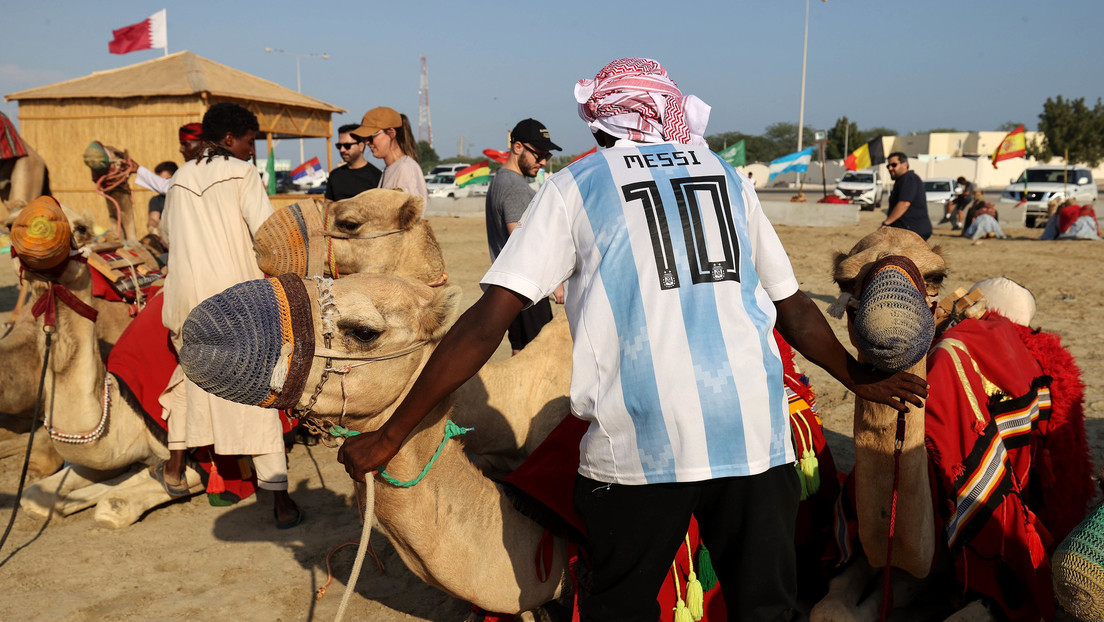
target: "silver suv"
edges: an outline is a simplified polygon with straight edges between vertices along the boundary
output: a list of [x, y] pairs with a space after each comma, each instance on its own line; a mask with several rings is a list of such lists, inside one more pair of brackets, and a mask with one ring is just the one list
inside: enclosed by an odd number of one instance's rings
[[1037, 166], [1026, 169], [1018, 179], [1004, 189], [999, 202], [1006, 204], [1018, 204], [1025, 201], [1025, 226], [1033, 228], [1037, 224], [1044, 224], [1047, 218], [1048, 202], [1055, 199], [1062, 201], [1069, 197], [1081, 204], [1093, 203], [1098, 195], [1098, 190], [1092, 176], [1091, 170], [1082, 166]]

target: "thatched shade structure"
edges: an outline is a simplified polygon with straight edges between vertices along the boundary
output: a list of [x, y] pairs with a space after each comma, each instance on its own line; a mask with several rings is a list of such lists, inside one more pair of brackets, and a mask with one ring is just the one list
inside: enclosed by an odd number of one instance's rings
[[[149, 61], [6, 95], [6, 101], [19, 101], [20, 134], [45, 159], [49, 170], [52, 191], [61, 203], [78, 210], [89, 210], [102, 227], [110, 224], [105, 200], [95, 193], [90, 173], [80, 157], [84, 149], [93, 139], [129, 152], [132, 158], [150, 169], [163, 160], [182, 162], [177, 131], [182, 124], [199, 121], [212, 103], [231, 102], [247, 107], [258, 116], [261, 138], [325, 137], [327, 145], [327, 170], [331, 169], [332, 114], [347, 111], [263, 79], [184, 51]], [[135, 216], [140, 235], [145, 234], [146, 210], [152, 193], [133, 184]], [[258, 143], [257, 152], [262, 157], [267, 156], [267, 146]]]

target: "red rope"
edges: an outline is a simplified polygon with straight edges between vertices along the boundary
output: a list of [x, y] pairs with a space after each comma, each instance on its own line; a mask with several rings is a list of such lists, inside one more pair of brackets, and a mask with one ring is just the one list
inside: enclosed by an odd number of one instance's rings
[[93, 322], [97, 319], [98, 311], [81, 300], [67, 288], [55, 282], [51, 282], [32, 307], [32, 314], [35, 319], [44, 314], [44, 325], [49, 326], [57, 326], [57, 306], [56, 299], [59, 299], [80, 315]]
[[119, 239], [125, 239], [122, 232], [121, 209], [119, 204], [108, 192], [118, 187], [127, 181], [130, 175], [137, 171], [137, 166], [132, 160], [124, 160], [110, 164], [107, 172], [95, 180], [96, 186], [96, 192], [114, 204], [116, 211], [116, 224], [115, 231]]
[[888, 619], [892, 606], [891, 564], [897, 505], [900, 467], [900, 458], [903, 447], [905, 432], [905, 417], [906, 411], [898, 413], [894, 454], [894, 468], [888, 541], [887, 545], [886, 560], [883, 572], [883, 600], [880, 615], [880, 621], [884, 622]]

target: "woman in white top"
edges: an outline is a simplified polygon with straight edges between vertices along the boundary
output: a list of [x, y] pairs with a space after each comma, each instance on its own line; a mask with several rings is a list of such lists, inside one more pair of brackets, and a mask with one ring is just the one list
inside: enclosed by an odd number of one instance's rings
[[373, 156], [384, 160], [386, 166], [379, 187], [398, 189], [428, 201], [428, 196], [424, 176], [417, 159], [417, 149], [408, 118], [387, 107], [377, 107], [367, 112], [363, 117], [361, 126], [352, 132], [354, 136], [366, 140]]

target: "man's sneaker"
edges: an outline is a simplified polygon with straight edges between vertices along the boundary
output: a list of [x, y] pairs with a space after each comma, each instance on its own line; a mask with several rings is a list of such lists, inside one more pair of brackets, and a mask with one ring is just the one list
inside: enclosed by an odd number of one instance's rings
[[944, 224], [951, 221], [948, 215], [944, 215], [938, 224]]

